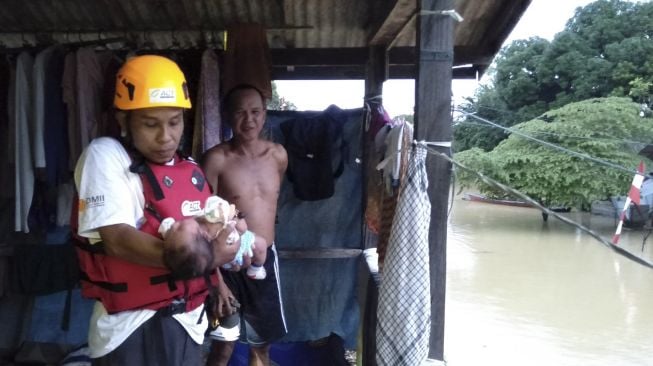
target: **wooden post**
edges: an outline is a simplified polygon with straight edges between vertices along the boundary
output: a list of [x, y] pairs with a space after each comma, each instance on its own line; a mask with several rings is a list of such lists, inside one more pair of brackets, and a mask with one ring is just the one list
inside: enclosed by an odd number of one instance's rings
[[365, 97], [373, 97], [378, 95], [382, 95], [383, 82], [387, 80], [388, 74], [388, 54], [384, 46], [371, 46], [369, 49], [369, 56], [367, 64], [365, 84]]
[[[418, 60], [415, 90], [416, 94], [415, 139], [429, 141], [452, 141], [451, 91], [453, 55], [453, 39], [454, 21], [451, 17], [440, 14], [424, 14], [420, 11], [437, 11], [454, 9], [454, 0], [418, 0], [417, 38]], [[429, 231], [431, 291], [431, 327], [429, 349], [429, 358], [443, 361], [446, 270], [446, 243], [448, 200], [450, 186], [451, 164], [430, 154], [426, 161], [427, 174], [429, 182], [428, 192], [431, 202], [431, 221]], [[434, 149], [450, 154], [450, 147], [434, 147]]]
[[[359, 281], [359, 285], [362, 289], [364, 282], [367, 282], [366, 287], [360, 291], [364, 293], [364, 304], [362, 304], [363, 314], [362, 321], [363, 333], [363, 351], [361, 359], [364, 366], [376, 366], [376, 337], [378, 294], [378, 282], [370, 275], [366, 263], [363, 263], [363, 267], [364, 275], [362, 281]], [[375, 97], [382, 95], [383, 82], [387, 79], [388, 73], [388, 55], [385, 47], [377, 46], [369, 47], [369, 57], [366, 69], [365, 92], [365, 98]], [[364, 196], [363, 205], [365, 206], [367, 201], [366, 191], [369, 167], [368, 164], [374, 164], [370, 160], [369, 152], [370, 152], [369, 139], [365, 137], [365, 131], [363, 137], [364, 177]], [[380, 103], [382, 99], [375, 99]]]

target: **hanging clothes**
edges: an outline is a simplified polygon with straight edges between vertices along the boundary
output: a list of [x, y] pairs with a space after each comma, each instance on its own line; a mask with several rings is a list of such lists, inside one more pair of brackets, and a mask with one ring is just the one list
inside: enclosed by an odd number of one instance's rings
[[[294, 193], [294, 186], [284, 179], [280, 192], [277, 212], [278, 220], [275, 230], [275, 242], [282, 256], [284, 250], [321, 249], [360, 249], [362, 241], [363, 193], [363, 167], [360, 163], [362, 136], [362, 109], [340, 111], [337, 115], [342, 126], [342, 136], [346, 147], [343, 151], [344, 169], [341, 176], [337, 178], [333, 196], [320, 201], [305, 201], [297, 199]], [[356, 297], [358, 285], [355, 280], [360, 267], [360, 257], [321, 259], [294, 259], [281, 257], [280, 270], [284, 310], [289, 332], [281, 341], [290, 342], [320, 339], [334, 333], [345, 339], [347, 348], [355, 348], [359, 323], [358, 303]], [[323, 112], [269, 111], [266, 123], [270, 126], [272, 140], [282, 144], [285, 139], [280, 125], [290, 120], [305, 119], [319, 116]]]
[[288, 160], [288, 167], [285, 175], [293, 185], [293, 192], [298, 199], [309, 201], [326, 199], [332, 196], [335, 190], [336, 180], [342, 173], [344, 169], [344, 148], [342, 116], [344, 112], [335, 105], [331, 105], [321, 114], [315, 117], [291, 119], [282, 123], [280, 128], [284, 136], [284, 146], [287, 152]]
[[226, 49], [224, 55], [224, 64], [223, 95], [227, 93], [234, 87], [243, 84], [248, 84], [257, 88], [267, 100], [272, 97], [272, 91], [270, 69], [271, 64], [269, 50], [265, 28], [259, 24], [236, 24], [227, 27], [227, 40]]
[[101, 105], [102, 116], [98, 128], [98, 136], [107, 136], [117, 138], [120, 136], [120, 128], [115, 118], [113, 103], [115, 95], [115, 82], [117, 73], [124, 63], [123, 60], [115, 55], [111, 55], [108, 60], [104, 70], [104, 85], [102, 90]]
[[198, 91], [195, 106], [195, 118], [194, 122], [192, 155], [198, 160], [206, 150], [218, 144], [224, 140], [224, 136], [222, 136], [222, 128], [220, 98], [220, 74], [218, 57], [214, 50], [208, 49], [202, 53], [201, 72]]
[[379, 294], [377, 333], [377, 362], [378, 366], [422, 365], [428, 354], [430, 330], [430, 302], [429, 245], [429, 230], [431, 209], [427, 189], [428, 184], [425, 165], [426, 151], [424, 147], [416, 147], [411, 156], [407, 176], [401, 192], [393, 222], [387, 258]]
[[38, 53], [34, 61], [33, 70], [33, 84], [34, 90], [32, 94], [32, 108], [34, 115], [31, 120], [33, 125], [32, 130], [33, 134], [32, 139], [32, 150], [34, 162], [34, 167], [38, 169], [44, 169], [46, 166], [46, 160], [44, 139], [45, 113], [45, 102], [46, 98], [45, 85], [45, 80], [47, 73], [46, 68], [54, 51], [55, 46], [51, 46]]
[[377, 169], [383, 170], [383, 177], [384, 183], [387, 193], [392, 194], [399, 186], [400, 182], [401, 168], [405, 163], [402, 158], [404, 149], [406, 140], [403, 135], [409, 136], [408, 142], [412, 140], [413, 130], [412, 124], [406, 122], [392, 129], [387, 135], [385, 143], [386, 148], [385, 159], [377, 165]]
[[74, 171], [77, 160], [82, 151], [79, 136], [80, 134], [76, 116], [77, 115], [76, 98], [76, 57], [74, 52], [70, 52], [65, 56], [64, 63], [64, 67], [61, 84], [63, 100], [66, 106], [67, 114], [67, 127], [69, 150], [68, 165], [69, 171]]
[[15, 158], [15, 231], [21, 231], [29, 234], [28, 218], [29, 210], [32, 202], [34, 187], [34, 173], [30, 139], [29, 122], [32, 117], [32, 84], [33, 58], [28, 52], [22, 52], [18, 57], [16, 63], [16, 70], [14, 86], [14, 105], [12, 122], [14, 126]]
[[0, 187], [4, 187], [0, 191], [0, 200], [13, 198], [14, 170], [12, 162], [13, 154], [13, 144], [9, 143], [13, 140], [13, 132], [10, 128], [9, 115], [9, 91], [11, 80], [10, 64], [3, 56], [0, 60], [0, 148], [4, 150], [0, 154]]
[[386, 126], [392, 126], [392, 120], [387, 112], [381, 103], [375, 102], [366, 102], [366, 108], [369, 108], [369, 112], [366, 118], [366, 131], [368, 135], [373, 138], [378, 133], [380, 129]]
[[46, 96], [44, 106], [44, 133], [46, 137], [44, 143], [47, 183], [52, 187], [70, 180], [72, 175], [68, 165], [69, 153], [69, 146], [67, 124], [68, 115], [63, 98], [63, 90], [61, 86], [64, 67], [65, 54], [63, 48], [55, 48], [50, 57], [46, 67], [46, 73], [44, 81], [44, 90]]
[[73, 182], [69, 180], [69, 182], [58, 185], [57, 190], [56, 220], [56, 226], [62, 227], [70, 224], [73, 202], [75, 199], [75, 188]]
[[[101, 124], [103, 112], [103, 91], [105, 79], [105, 69], [111, 57], [109, 53], [97, 53], [91, 48], [80, 48], [76, 53], [76, 122], [78, 126], [80, 146], [82, 150], [89, 144], [91, 140], [98, 136], [98, 131]], [[75, 156], [75, 161], [80, 156]]]
[[33, 139], [34, 167], [40, 172], [39, 177], [47, 182], [49, 187], [55, 187], [58, 183], [70, 178], [68, 167], [68, 140], [66, 122], [66, 111], [62, 96], [61, 81], [63, 70], [64, 52], [60, 46], [51, 46], [40, 52], [35, 59], [33, 73], [34, 82], [33, 105], [34, 116], [33, 121]]
[[382, 189], [381, 218], [377, 247], [377, 251], [379, 258], [379, 268], [383, 268], [397, 204], [397, 189], [399, 185], [405, 178], [407, 170], [409, 151], [412, 143], [413, 135], [413, 129], [411, 124], [405, 123], [394, 128], [386, 135], [384, 146], [386, 150], [385, 154], [386, 158], [378, 165], [383, 171], [384, 184], [387, 189]]
[[367, 201], [365, 211], [365, 218], [368, 229], [374, 234], [378, 234], [380, 230], [381, 220], [381, 211], [383, 196], [383, 174], [376, 169], [377, 164], [382, 161], [385, 150], [385, 140], [388, 133], [392, 127], [392, 121], [384, 107], [377, 101], [370, 101], [365, 104], [366, 113], [365, 122], [365, 156], [364, 160], [365, 166], [366, 192]]

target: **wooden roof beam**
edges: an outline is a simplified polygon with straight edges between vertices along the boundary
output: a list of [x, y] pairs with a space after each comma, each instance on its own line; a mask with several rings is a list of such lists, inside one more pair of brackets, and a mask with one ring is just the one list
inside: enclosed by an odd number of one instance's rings
[[[358, 65], [365, 65], [369, 57], [369, 49], [364, 47], [356, 47], [354, 48], [297, 48], [271, 49], [270, 52], [273, 66], [335, 66]], [[457, 66], [470, 64], [487, 66], [492, 62], [494, 55], [485, 53], [478, 53], [476, 49], [472, 47], [458, 46], [454, 48], [454, 65]], [[414, 65], [416, 61], [416, 51], [414, 47], [393, 47], [389, 52], [389, 65]]]
[[369, 43], [370, 45], [385, 46], [389, 46], [399, 35], [411, 20], [416, 11], [416, 2], [413, 0], [398, 0], [388, 16], [380, 27], [372, 36]]
[[[366, 76], [365, 65], [341, 65], [339, 66], [272, 66], [272, 80], [364, 80]], [[415, 79], [417, 74], [417, 67], [414, 65], [389, 65], [389, 79]], [[471, 65], [468, 67], [458, 67], [452, 69], [452, 78], [457, 79], [476, 79], [482, 69], [477, 65]]]

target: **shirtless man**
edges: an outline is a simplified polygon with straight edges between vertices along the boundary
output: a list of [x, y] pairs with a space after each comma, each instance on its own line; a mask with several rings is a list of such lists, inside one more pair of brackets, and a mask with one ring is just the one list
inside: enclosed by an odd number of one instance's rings
[[[274, 241], [277, 201], [283, 176], [287, 166], [287, 153], [281, 145], [259, 138], [266, 118], [265, 99], [257, 89], [248, 85], [241, 85], [232, 89], [224, 99], [225, 116], [233, 131], [233, 138], [212, 148], [205, 153], [202, 164], [208, 180], [216, 194], [235, 204], [237, 209], [244, 214], [249, 228], [265, 239], [268, 249], [265, 265], [267, 276], [264, 280], [251, 280], [242, 272], [222, 271], [221, 282], [218, 288], [220, 293], [215, 311], [218, 317], [223, 317], [236, 311], [230, 305], [235, 297], [240, 303], [248, 342], [250, 346], [250, 365], [270, 365], [269, 352], [270, 342], [278, 339], [287, 333], [283, 312], [278, 279], [278, 264]], [[232, 328], [219, 327], [211, 333], [213, 341], [207, 365], [227, 365], [239, 335], [240, 325]]]

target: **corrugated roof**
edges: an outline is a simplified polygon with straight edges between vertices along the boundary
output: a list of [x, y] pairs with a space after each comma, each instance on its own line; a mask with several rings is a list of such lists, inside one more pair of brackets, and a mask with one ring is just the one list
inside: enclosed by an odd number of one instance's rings
[[[215, 42], [220, 39], [220, 32], [232, 23], [262, 23], [268, 30], [268, 38], [271, 48], [280, 50], [313, 49], [367, 48], [371, 41], [400, 48], [414, 46], [415, 36], [414, 23], [416, 0], [135, 0], [3, 0], [0, 9], [0, 47], [9, 48], [58, 42], [65, 43], [120, 37], [131, 40], [129, 47], [164, 48], [189, 48]], [[477, 63], [481, 70], [487, 65], [531, 0], [455, 0], [455, 10], [466, 19], [455, 27], [456, 63]]]

